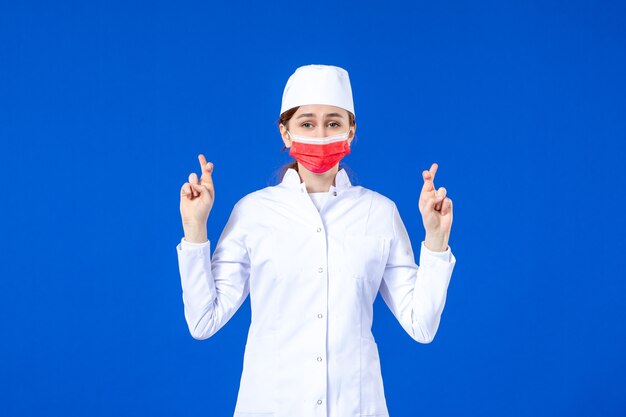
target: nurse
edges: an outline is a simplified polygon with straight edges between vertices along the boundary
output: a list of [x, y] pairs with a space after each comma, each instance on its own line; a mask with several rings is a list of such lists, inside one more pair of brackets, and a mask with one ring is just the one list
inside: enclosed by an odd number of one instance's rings
[[438, 330], [455, 261], [448, 243], [452, 221], [452, 203], [444, 187], [435, 188], [436, 163], [422, 173], [423, 182], [418, 205], [425, 231], [425, 239], [421, 242], [419, 264], [416, 263], [409, 236], [394, 201], [368, 188], [353, 185], [339, 162], [348, 153], [356, 130], [355, 113], [348, 71], [331, 65], [308, 65], [297, 68], [288, 80], [283, 93], [279, 125], [281, 137], [295, 161], [285, 169], [280, 183], [245, 195], [236, 203], [211, 255], [211, 241], [208, 237], [206, 223], [216, 195], [212, 177], [214, 166], [200, 153], [201, 178], [192, 172], [180, 192], [180, 206], [184, 235], [176, 247], [180, 273], [185, 317], [191, 336], [201, 341], [219, 332], [250, 294], [252, 318], [248, 334], [234, 416], [310, 417], [388, 416], [377, 343], [371, 331], [374, 301], [378, 292], [408, 335], [418, 343], [430, 343]]

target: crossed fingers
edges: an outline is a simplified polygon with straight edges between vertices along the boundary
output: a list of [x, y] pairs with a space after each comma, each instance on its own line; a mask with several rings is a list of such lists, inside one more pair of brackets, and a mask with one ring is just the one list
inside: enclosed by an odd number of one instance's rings
[[437, 211], [441, 210], [443, 202], [445, 201], [447, 191], [445, 187], [441, 187], [437, 190], [434, 184], [434, 180], [438, 167], [438, 163], [432, 163], [430, 170], [424, 170], [422, 174], [423, 175], [424, 183], [422, 189], [422, 195], [424, 199], [429, 200], [435, 199], [437, 202], [434, 207]]
[[189, 196], [192, 198], [199, 196], [204, 187], [211, 195], [213, 189], [212, 172], [214, 167], [212, 162], [207, 162], [205, 156], [199, 153], [198, 157], [202, 173], [200, 178], [200, 180], [195, 172], [189, 173], [188, 182], [183, 185], [181, 192], [182, 196]]

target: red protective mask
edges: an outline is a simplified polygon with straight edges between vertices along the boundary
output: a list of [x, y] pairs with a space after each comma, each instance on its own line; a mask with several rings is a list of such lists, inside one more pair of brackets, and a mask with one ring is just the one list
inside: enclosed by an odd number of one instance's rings
[[287, 131], [293, 141], [289, 154], [309, 170], [315, 173], [324, 173], [333, 167], [346, 155], [350, 153], [350, 147], [347, 140], [350, 130], [346, 132], [338, 135], [322, 138], [294, 135]]

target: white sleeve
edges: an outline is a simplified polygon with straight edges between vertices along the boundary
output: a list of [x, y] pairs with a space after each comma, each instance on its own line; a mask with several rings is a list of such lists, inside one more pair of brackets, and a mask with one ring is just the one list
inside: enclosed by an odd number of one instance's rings
[[176, 247], [181, 280], [185, 319], [193, 338], [200, 340], [209, 338], [225, 325], [243, 303], [249, 293], [249, 279], [250, 263], [244, 240], [245, 233], [239, 201], [233, 209], [214, 251], [212, 260], [210, 256], [211, 241], [200, 243], [187, 242], [183, 237]]
[[438, 329], [441, 317], [445, 304], [448, 287], [456, 260], [449, 245], [445, 252], [434, 252], [425, 247], [422, 240], [419, 266], [415, 264], [415, 259], [408, 234], [394, 203], [393, 221], [394, 237], [390, 244], [390, 251], [380, 288], [380, 292], [383, 299], [406, 332], [415, 340], [421, 343], [429, 343], [433, 340]]

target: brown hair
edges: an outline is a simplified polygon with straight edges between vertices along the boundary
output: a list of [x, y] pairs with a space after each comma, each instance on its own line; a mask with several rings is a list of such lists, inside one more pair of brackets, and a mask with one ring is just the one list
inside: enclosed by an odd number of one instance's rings
[[[288, 126], [287, 125], [289, 121], [297, 111], [299, 109], [299, 105], [282, 113], [276, 123], [280, 132], [280, 125]], [[277, 181], [280, 182], [288, 169], [290, 168], [294, 169], [298, 172], [298, 163], [295, 159], [294, 161], [286, 164], [279, 168], [276, 174]], [[340, 162], [339, 169], [345, 169], [347, 168], [346, 172], [350, 178], [351, 182], [353, 181], [351, 173], [351, 169], [344, 163]], [[354, 114], [346, 110], [348, 114], [349, 120], [349, 126], [355, 126], [355, 118]], [[285, 146], [283, 146], [282, 151], [283, 153], [288, 148]], [[357, 139], [356, 134], [355, 135], [353, 141]]]

